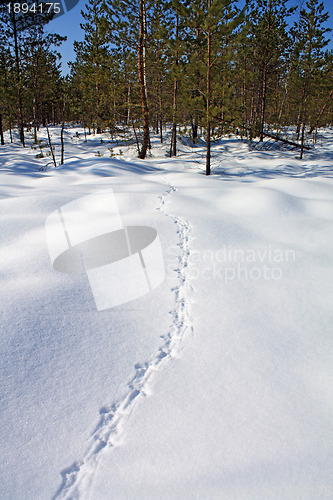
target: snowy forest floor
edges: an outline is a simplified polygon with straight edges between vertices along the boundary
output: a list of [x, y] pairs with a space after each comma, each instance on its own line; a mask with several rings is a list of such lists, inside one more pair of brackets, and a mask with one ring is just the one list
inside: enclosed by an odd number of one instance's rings
[[[1, 321], [0, 468], [1, 500], [88, 499], [92, 500], [219, 499], [251, 500], [272, 499], [331, 499], [333, 495], [332, 465], [333, 445], [333, 337], [333, 129], [320, 129], [318, 144], [299, 161], [299, 151], [267, 141], [254, 147], [234, 136], [217, 140], [212, 147], [212, 176], [205, 177], [205, 143], [192, 144], [185, 137], [178, 141], [179, 152], [176, 158], [168, 159], [169, 135], [163, 144], [153, 135], [151, 157], [138, 161], [135, 144], [111, 140], [107, 134], [87, 136], [87, 143], [82, 128], [65, 128], [65, 164], [51, 169], [48, 147], [42, 148], [44, 158], [37, 158], [31, 135], [24, 150], [17, 142], [0, 147], [0, 223]], [[52, 269], [44, 224], [49, 215], [75, 200], [84, 207], [88, 195], [100, 195], [99, 214], [110, 211], [111, 189], [125, 226], [150, 226], [156, 230], [161, 244], [165, 270], [164, 282], [138, 299], [98, 311], [86, 273], [68, 274]], [[50, 127], [57, 160], [60, 156], [60, 128]], [[105, 288], [117, 293], [118, 283], [105, 281]], [[46, 130], [39, 135], [46, 142]]]

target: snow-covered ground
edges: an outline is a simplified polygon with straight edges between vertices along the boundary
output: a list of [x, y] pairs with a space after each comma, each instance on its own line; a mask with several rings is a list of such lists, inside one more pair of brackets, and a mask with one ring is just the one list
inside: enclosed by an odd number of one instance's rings
[[[204, 175], [204, 146], [179, 141], [179, 155], [173, 160], [166, 156], [167, 146], [153, 140], [152, 156], [143, 161], [136, 159], [135, 145], [109, 143], [108, 135], [84, 137], [82, 129], [66, 129], [66, 164], [55, 169], [42, 170], [51, 158], [37, 158], [30, 139], [24, 151], [17, 143], [0, 147], [1, 391], [0, 439], [1, 443], [0, 500], [79, 499], [102, 500], [180, 499], [313, 500], [333, 498], [333, 362], [333, 130], [321, 131], [322, 139], [300, 162], [294, 149], [253, 149], [233, 136], [213, 145], [213, 175], [209, 178]], [[86, 273], [70, 274], [53, 270], [44, 223], [51, 213], [65, 213], [69, 202], [82, 203], [82, 221], [87, 215], [83, 207], [90, 194], [100, 196], [99, 213], [108, 213], [113, 196], [125, 226], [150, 226], [156, 230], [161, 244], [165, 269], [164, 282], [138, 299], [98, 311]], [[104, 291], [117, 294], [121, 284], [106, 279]], [[51, 129], [59, 159], [59, 129]], [[59, 237], [54, 225], [55, 246]]]

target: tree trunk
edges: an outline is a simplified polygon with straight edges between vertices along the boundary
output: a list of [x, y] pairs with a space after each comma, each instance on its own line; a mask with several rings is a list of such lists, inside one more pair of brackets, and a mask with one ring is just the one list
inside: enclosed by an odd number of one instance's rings
[[198, 136], [198, 128], [197, 119], [195, 116], [193, 120], [193, 118], [191, 119], [192, 137], [193, 143], [196, 143]]
[[291, 70], [292, 66], [290, 63], [290, 66], [288, 70], [287, 79], [285, 85], [285, 90], [281, 105], [280, 110], [278, 116], [278, 120], [280, 123], [282, 115], [284, 107], [288, 93], [288, 87], [289, 77]]
[[162, 99], [160, 94], [159, 99], [159, 123], [160, 131], [160, 142], [162, 145], [163, 141], [163, 128], [162, 130], [163, 124], [163, 118], [162, 103]]
[[252, 86], [251, 102], [250, 109], [250, 121], [249, 119], [250, 127], [249, 134], [250, 142], [253, 138], [254, 133], [255, 129], [255, 126], [257, 118], [255, 102], [254, 93], [254, 87]]
[[[36, 107], [36, 97], [34, 94], [33, 101], [33, 119], [34, 137], [34, 142], [36, 145], [38, 141], [37, 134], [37, 121], [36, 116], [37, 112]], [[34, 93], [35, 91], [35, 81], [34, 83]]]
[[160, 116], [160, 142], [162, 145], [163, 141], [163, 124], [162, 113]]
[[172, 133], [171, 140], [170, 153], [170, 157], [175, 156], [176, 156], [177, 152], [177, 126], [176, 119], [177, 107], [178, 85], [178, 81], [176, 77], [174, 81], [173, 103], [173, 112]]
[[243, 125], [247, 126], [248, 125], [247, 121], [247, 99], [246, 101], [247, 95], [247, 84], [246, 86], [247, 71], [246, 58], [244, 55], [244, 61], [243, 80]]
[[50, 135], [48, 126], [46, 126], [50, 149], [53, 161], [55, 167], [57, 167], [56, 161], [54, 153], [52, 144]]
[[[266, 46], [265, 53], [263, 73], [262, 90], [260, 113], [260, 141], [263, 141], [263, 137], [265, 117], [266, 105], [267, 84], [268, 62], [268, 50]], [[267, 29], [269, 34], [271, 30], [271, 0], [269, 0], [268, 13], [268, 24]]]
[[150, 141], [149, 132], [149, 113], [147, 99], [146, 81], [145, 74], [145, 45], [146, 41], [145, 30], [145, 9], [144, 0], [140, 0], [139, 23], [140, 27], [138, 47], [138, 68], [139, 78], [141, 97], [142, 111], [143, 121], [143, 139], [141, 149], [139, 153], [139, 158], [143, 160], [146, 156], [147, 150], [149, 146]]
[[140, 148], [137, 134], [133, 118], [132, 119], [132, 124], [135, 137], [137, 149], [138, 151], [138, 157], [140, 154]]
[[[173, 100], [173, 107], [172, 130], [171, 140], [170, 153], [170, 157], [176, 156], [177, 152], [177, 125], [176, 121], [177, 115], [177, 110], [178, 88], [178, 77], [177, 73], [174, 79]], [[176, 27], [175, 25], [176, 30], [175, 37], [176, 41], [175, 58], [175, 65], [177, 70], [179, 62], [178, 55], [178, 49], [177, 42], [178, 44], [179, 26], [179, 19], [178, 10], [176, 7]]]
[[303, 121], [302, 125], [301, 140], [301, 144], [300, 159], [302, 159], [303, 158], [304, 144], [305, 125], [305, 121]]
[[307, 103], [309, 91], [309, 83], [311, 67], [312, 40], [311, 38], [309, 45], [308, 54], [308, 59], [307, 70], [305, 76], [305, 80], [303, 86], [301, 106], [301, 119], [300, 123], [302, 124], [301, 139], [301, 145], [300, 160], [303, 156], [304, 144], [304, 140], [305, 126], [307, 118]]
[[36, 145], [38, 141], [37, 132], [37, 128], [38, 124], [37, 121], [39, 104], [38, 99], [38, 76], [39, 62], [39, 58], [37, 55], [35, 70], [34, 69], [33, 88], [33, 115], [34, 137], [34, 142]]
[[4, 145], [5, 144], [3, 130], [2, 118], [2, 114], [0, 112], [0, 135], [1, 145]]
[[131, 88], [130, 83], [128, 87], [127, 98], [127, 126], [130, 126], [131, 114], [130, 106]]
[[15, 62], [16, 70], [17, 90], [18, 94], [19, 116], [19, 124], [20, 140], [24, 148], [25, 146], [24, 128], [23, 119], [23, 109], [22, 94], [21, 81], [20, 64], [19, 60], [18, 37], [17, 32], [16, 17], [14, 11], [12, 10], [13, 33], [14, 37]]
[[64, 163], [64, 137], [63, 139], [64, 133], [64, 122], [62, 122], [61, 135], [61, 158], [60, 165], [63, 165]]
[[301, 128], [302, 110], [304, 95], [304, 86], [303, 88], [301, 102], [299, 108], [298, 116], [297, 120], [296, 129], [296, 141], [300, 140], [299, 139], [300, 132]]
[[[206, 90], [207, 94], [206, 101], [206, 129], [207, 133], [206, 142], [206, 175], [210, 175], [211, 168], [211, 135], [210, 137], [211, 130], [210, 111], [211, 89], [211, 30], [208, 26], [207, 39], [207, 68], [206, 83], [207, 85]], [[208, 0], [208, 10], [211, 6], [211, 0]]]
[[262, 90], [261, 106], [260, 113], [260, 141], [263, 141], [264, 126], [265, 116], [266, 100], [267, 80], [267, 62], [265, 59], [263, 75]]

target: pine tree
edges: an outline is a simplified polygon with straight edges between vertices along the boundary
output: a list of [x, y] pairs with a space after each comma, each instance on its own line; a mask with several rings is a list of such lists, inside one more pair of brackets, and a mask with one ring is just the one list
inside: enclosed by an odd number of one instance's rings
[[1, 145], [5, 145], [4, 136], [4, 118], [6, 115], [8, 120], [9, 111], [11, 108], [11, 99], [13, 91], [12, 85], [10, 84], [11, 80], [10, 75], [11, 59], [9, 51], [4, 45], [0, 45], [0, 139]]
[[[16, 111], [16, 119], [19, 129], [21, 143], [25, 146], [24, 124], [30, 122], [31, 115], [30, 102], [32, 93], [36, 98], [37, 86], [37, 81], [41, 82], [41, 75], [46, 75], [39, 67], [42, 53], [50, 62], [55, 56], [51, 49], [51, 45], [58, 45], [66, 38], [55, 35], [46, 35], [43, 28], [52, 18], [55, 12], [48, 14], [46, 9], [38, 9], [43, 2], [29, 0], [24, 4], [25, 8], [14, 1], [8, 1], [2, 10], [2, 16], [0, 20], [0, 45], [6, 47], [9, 66], [8, 71], [14, 79], [15, 85], [9, 85], [6, 94], [8, 99], [12, 100], [13, 107]], [[12, 120], [12, 113], [8, 116], [10, 127]], [[33, 92], [30, 87], [35, 88]]]
[[307, 0], [306, 7], [301, 9], [299, 23], [294, 27], [294, 31], [296, 39], [296, 54], [297, 62], [296, 67], [298, 88], [302, 89], [300, 95], [299, 108], [299, 112], [297, 121], [298, 129], [301, 133], [301, 146], [300, 159], [302, 159], [304, 148], [304, 141], [306, 124], [309, 122], [309, 111], [311, 103], [311, 97], [315, 94], [316, 90], [314, 86], [318, 75], [325, 65], [325, 54], [324, 49], [327, 45], [329, 41], [325, 38], [325, 34], [332, 30], [323, 26], [329, 17], [328, 13], [324, 13], [324, 4], [316, 0]]
[[84, 21], [81, 26], [85, 34], [83, 42], [74, 42], [74, 50], [76, 54], [76, 60], [71, 65], [71, 75], [81, 99], [84, 103], [82, 111], [84, 117], [83, 121], [100, 134], [102, 130], [110, 120], [111, 96], [111, 86], [110, 77], [112, 73], [112, 64], [107, 34], [107, 23], [101, 0], [89, 0], [81, 14]]
[[59, 60], [60, 56], [55, 49], [67, 38], [56, 34], [45, 34], [45, 24], [46, 20], [41, 19], [39, 14], [35, 12], [34, 19], [34, 23], [27, 29], [27, 34], [22, 52], [24, 63], [24, 67], [26, 86], [26, 91], [28, 99], [32, 104], [32, 109], [28, 109], [28, 116], [32, 116], [32, 122], [34, 129], [34, 138], [37, 143], [37, 131], [41, 122], [46, 120], [42, 115], [49, 100], [55, 109], [56, 102], [59, 97], [58, 92], [61, 80]]
[[286, 8], [287, 0], [255, 0], [249, 4], [248, 22], [250, 26], [249, 35], [249, 41], [252, 48], [252, 56], [253, 60], [252, 67], [256, 76], [255, 78], [256, 86], [254, 90], [259, 99], [253, 99], [251, 114], [252, 123], [257, 123], [261, 141], [263, 140], [263, 136], [267, 110], [267, 97], [273, 88], [274, 80], [279, 83], [279, 77], [288, 63], [288, 57], [290, 53], [291, 41], [288, 35], [287, 28], [287, 19], [294, 12], [295, 8]]
[[150, 145], [150, 117], [149, 102], [151, 91], [148, 87], [149, 83], [149, 78], [148, 71], [150, 54], [148, 55], [149, 51], [152, 46], [151, 41], [151, 37], [153, 36], [152, 23], [153, 16], [156, 11], [156, 6], [154, 0], [109, 0], [105, 2], [106, 4], [106, 11], [108, 15], [109, 26], [108, 30], [110, 43], [114, 45], [119, 49], [132, 54], [136, 54], [137, 60], [137, 77], [139, 82], [140, 92], [140, 101], [142, 117], [143, 134], [142, 141], [139, 153], [139, 158], [144, 159]]
[[228, 46], [228, 41], [234, 34], [242, 20], [242, 15], [236, 7], [234, 0], [196, 0], [190, 4], [191, 12], [189, 12], [191, 29], [189, 39], [190, 46], [193, 47], [190, 57], [190, 66], [188, 74], [190, 79], [197, 82], [196, 90], [204, 99], [204, 109], [206, 132], [206, 175], [210, 175], [211, 165], [211, 137], [212, 123], [217, 113], [216, 99], [221, 97], [217, 89], [216, 81], [221, 81], [221, 77], [225, 76], [223, 65], [226, 61], [229, 53]]

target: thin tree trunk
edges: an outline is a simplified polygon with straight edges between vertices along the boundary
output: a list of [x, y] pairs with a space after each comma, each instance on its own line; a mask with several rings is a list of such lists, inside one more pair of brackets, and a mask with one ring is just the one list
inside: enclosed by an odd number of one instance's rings
[[[210, 138], [211, 130], [210, 111], [211, 89], [211, 30], [208, 26], [207, 41], [207, 69], [206, 82], [207, 86], [206, 90], [207, 94], [206, 101], [206, 129], [207, 133], [206, 144], [206, 175], [210, 175], [211, 168], [211, 136]], [[211, 0], [208, 0], [208, 11], [211, 6]]]
[[61, 130], [61, 159], [60, 164], [63, 165], [64, 163], [64, 136], [65, 118], [66, 99], [66, 95], [65, 97], [64, 95], [63, 100], [61, 112], [62, 125]]
[[309, 82], [311, 66], [312, 41], [312, 38], [309, 43], [308, 56], [308, 60], [307, 71], [305, 77], [302, 94], [301, 109], [302, 110], [301, 115], [302, 130], [301, 133], [301, 145], [300, 160], [303, 156], [304, 144], [304, 139], [305, 127], [307, 116], [307, 104], [309, 89]]
[[163, 124], [162, 113], [160, 116], [160, 142], [162, 145], [163, 141]]
[[3, 130], [2, 118], [2, 114], [0, 112], [0, 133], [1, 145], [4, 145], [5, 144]]
[[36, 145], [38, 141], [37, 132], [37, 121], [36, 117], [37, 113], [36, 108], [36, 96], [34, 96], [33, 99], [33, 114], [34, 132], [34, 142]]
[[191, 119], [192, 137], [193, 143], [196, 143], [198, 135], [198, 127], [197, 118], [195, 115], [194, 119], [192, 116]]
[[130, 83], [128, 87], [127, 98], [127, 126], [131, 125], [130, 124], [131, 117], [130, 102], [131, 92], [131, 88]]
[[[113, 127], [112, 127], [114, 131], [116, 128], [116, 119], [117, 115], [116, 110], [116, 95], [115, 82], [113, 85]], [[113, 141], [113, 132], [111, 132], [112, 139]]]
[[22, 97], [21, 78], [19, 58], [18, 39], [16, 20], [16, 17], [14, 11], [12, 11], [13, 32], [14, 38], [15, 61], [16, 69], [17, 90], [18, 94], [19, 116], [19, 122], [20, 140], [24, 148], [25, 146], [24, 128], [23, 119], [23, 106]]
[[257, 118], [255, 102], [254, 95], [254, 86], [252, 86], [251, 102], [250, 109], [250, 124], [249, 137], [250, 141], [252, 141], [255, 129], [255, 125]]
[[289, 87], [289, 80], [293, 65], [292, 61], [289, 65], [288, 72], [286, 77], [285, 86], [285, 92], [282, 101], [278, 116], [278, 120], [280, 123], [282, 115], [284, 107], [288, 93]]
[[[267, 84], [268, 62], [268, 50], [266, 47], [265, 52], [264, 67], [263, 71], [262, 92], [261, 100], [260, 119], [260, 141], [263, 141], [263, 137], [265, 117], [266, 105]], [[269, 35], [271, 28], [271, 0], [269, 0], [268, 13], [268, 24], [267, 28]]]
[[170, 157], [175, 156], [176, 156], [177, 152], [177, 125], [176, 121], [177, 105], [178, 85], [178, 81], [176, 77], [174, 81], [173, 103], [173, 112], [172, 131], [171, 140], [170, 153]]
[[305, 121], [303, 121], [302, 125], [301, 140], [301, 144], [300, 159], [302, 159], [303, 158], [304, 144], [305, 125]]
[[138, 151], [138, 155], [140, 155], [140, 148], [137, 134], [135, 126], [133, 119], [132, 117], [132, 124], [135, 137], [137, 149]]
[[247, 126], [247, 108], [246, 103], [247, 91], [247, 87], [246, 82], [247, 72], [246, 57], [244, 57], [244, 63], [243, 82], [243, 125]]
[[33, 115], [34, 135], [34, 142], [36, 145], [38, 141], [37, 132], [37, 124], [38, 106], [38, 102], [37, 93], [38, 95], [37, 89], [38, 79], [37, 75], [38, 75], [39, 62], [39, 58], [37, 55], [36, 65], [34, 74], [33, 85]]
[[[177, 115], [177, 110], [178, 88], [178, 77], [177, 73], [174, 79], [173, 100], [173, 107], [172, 130], [171, 140], [170, 153], [170, 157], [176, 156], [177, 152], [177, 125], [176, 121]], [[178, 53], [178, 48], [177, 43], [178, 45], [179, 25], [179, 19], [178, 10], [176, 7], [176, 31], [175, 36], [176, 40], [175, 59], [176, 72], [179, 64]]]
[[46, 125], [47, 132], [49, 143], [49, 145], [53, 161], [55, 167], [57, 167], [56, 161], [51, 140], [51, 139], [48, 126]]
[[162, 145], [163, 141], [163, 118], [162, 103], [162, 99], [160, 94], [159, 99], [159, 117], [160, 135], [160, 142]]
[[145, 74], [145, 45], [146, 41], [145, 30], [145, 9], [144, 0], [140, 0], [139, 22], [140, 26], [138, 49], [138, 68], [140, 88], [141, 94], [141, 98], [143, 121], [143, 139], [141, 149], [139, 153], [139, 158], [143, 160], [146, 156], [147, 150], [149, 146], [150, 141], [149, 132], [149, 113], [147, 99], [146, 81]]
[[64, 121], [62, 122], [61, 135], [61, 158], [60, 165], [63, 165], [64, 163], [64, 131]]
[[284, 107], [288, 92], [288, 82], [286, 82], [285, 88], [285, 92], [283, 97], [280, 109], [278, 117], [278, 120], [280, 123], [282, 115]]
[[302, 112], [304, 95], [304, 86], [303, 86], [301, 102], [299, 108], [296, 127], [296, 141], [300, 140], [299, 139], [299, 138], [301, 127]]
[[267, 62], [265, 59], [263, 76], [262, 91], [261, 105], [260, 114], [260, 141], [263, 141], [264, 124], [265, 118], [266, 99], [267, 81]]
[[278, 113], [279, 95], [279, 91], [280, 75], [278, 70], [277, 72], [276, 78], [275, 95], [275, 113], [276, 117]]

